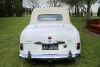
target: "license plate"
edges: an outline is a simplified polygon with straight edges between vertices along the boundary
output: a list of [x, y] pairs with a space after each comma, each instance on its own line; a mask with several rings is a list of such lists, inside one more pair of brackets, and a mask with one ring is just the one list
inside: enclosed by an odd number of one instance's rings
[[42, 45], [42, 50], [58, 50], [58, 44], [49, 44], [47, 45]]

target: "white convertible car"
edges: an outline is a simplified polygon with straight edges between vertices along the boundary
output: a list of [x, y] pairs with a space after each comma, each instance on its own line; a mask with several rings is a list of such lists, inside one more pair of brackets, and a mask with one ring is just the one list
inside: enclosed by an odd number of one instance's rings
[[78, 30], [72, 25], [70, 21], [69, 14], [68, 10], [65, 8], [60, 8], [54, 7], [56, 8], [52, 7], [54, 8], [36, 8], [33, 10], [31, 18], [30, 23], [22, 32], [21, 34], [19, 48], [20, 48], [20, 52], [19, 56], [23, 58], [40, 59], [65, 59], [70, 57], [74, 58], [79, 56], [81, 55], [81, 51], [80, 36]]

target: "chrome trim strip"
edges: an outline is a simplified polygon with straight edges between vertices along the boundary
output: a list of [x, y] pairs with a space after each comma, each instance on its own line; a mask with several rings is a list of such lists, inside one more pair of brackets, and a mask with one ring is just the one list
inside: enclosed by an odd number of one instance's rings
[[66, 54], [39, 54], [35, 55], [32, 55], [31, 58], [66, 58], [70, 57]]
[[[33, 54], [32, 53], [31, 58], [38, 58], [36, 59], [42, 58], [40, 59], [44, 58], [48, 58], [46, 59], [53, 58], [68, 58], [70, 56], [66, 54]], [[28, 58], [28, 54], [19, 54], [20, 57], [24, 58]], [[78, 57], [77, 56], [77, 54], [72, 54], [72, 58]]]
[[[32, 53], [31, 58], [68, 58], [70, 56], [66, 54], [33, 54]], [[24, 58], [28, 58], [28, 54], [19, 54], [20, 57]]]

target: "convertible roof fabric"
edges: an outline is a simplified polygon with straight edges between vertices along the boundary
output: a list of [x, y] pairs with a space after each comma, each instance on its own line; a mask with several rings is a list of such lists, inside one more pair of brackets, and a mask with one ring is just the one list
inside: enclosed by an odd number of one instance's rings
[[[50, 24], [54, 23], [59, 24], [59, 23], [63, 24], [67, 24], [70, 23], [69, 13], [67, 8], [55, 7], [50, 7], [48, 8], [36, 8], [33, 10], [30, 22], [30, 24], [37, 24], [50, 23], [48, 24], [52, 23]], [[37, 20], [39, 14], [40, 15], [41, 14], [62, 14], [63, 18], [63, 21], [47, 21], [41, 22]]]

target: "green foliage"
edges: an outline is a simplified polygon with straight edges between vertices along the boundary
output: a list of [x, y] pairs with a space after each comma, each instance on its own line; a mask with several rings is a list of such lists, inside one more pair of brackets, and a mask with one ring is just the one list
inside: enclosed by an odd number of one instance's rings
[[6, 15], [6, 10], [5, 12], [6, 8], [5, 8], [0, 5], [1, 6], [0, 13], [0, 17], [5, 17]]
[[97, 16], [100, 17], [100, 6], [98, 9]]
[[16, 0], [15, 3], [16, 3], [15, 6], [15, 12], [16, 16], [21, 17], [19, 16], [23, 16], [23, 9], [24, 11], [22, 4], [22, 0]]
[[6, 16], [10, 16], [8, 17], [14, 16], [14, 0], [5, 0], [5, 8]]
[[18, 8], [18, 6], [15, 10], [17, 11], [15, 13], [17, 17], [19, 17], [23, 16], [23, 9], [22, 8]]
[[[22, 16], [23, 14], [22, 0], [17, 0], [19, 1], [15, 0], [0, 0], [1, 4], [0, 2], [0, 17], [11, 17], [15, 15], [16, 13], [16, 16]], [[19, 5], [19, 3], [20, 3], [20, 4]]]
[[7, 17], [10, 16], [8, 17], [14, 16], [14, 0], [2, 0], [1, 3], [0, 16], [3, 17]]
[[97, 0], [84, 0], [84, 1], [87, 5], [89, 1], [90, 5], [94, 4], [96, 1], [99, 1]]
[[[82, 12], [79, 10], [82, 8], [87, 11], [87, 20], [89, 18], [91, 14], [90, 9], [92, 4], [93, 4], [98, 0], [59, 0], [66, 3], [70, 5], [69, 6], [75, 10], [74, 13], [75, 11], [75, 16], [81, 16], [79, 15], [80, 11], [82, 16]], [[87, 5], [87, 10], [85, 6]]]

